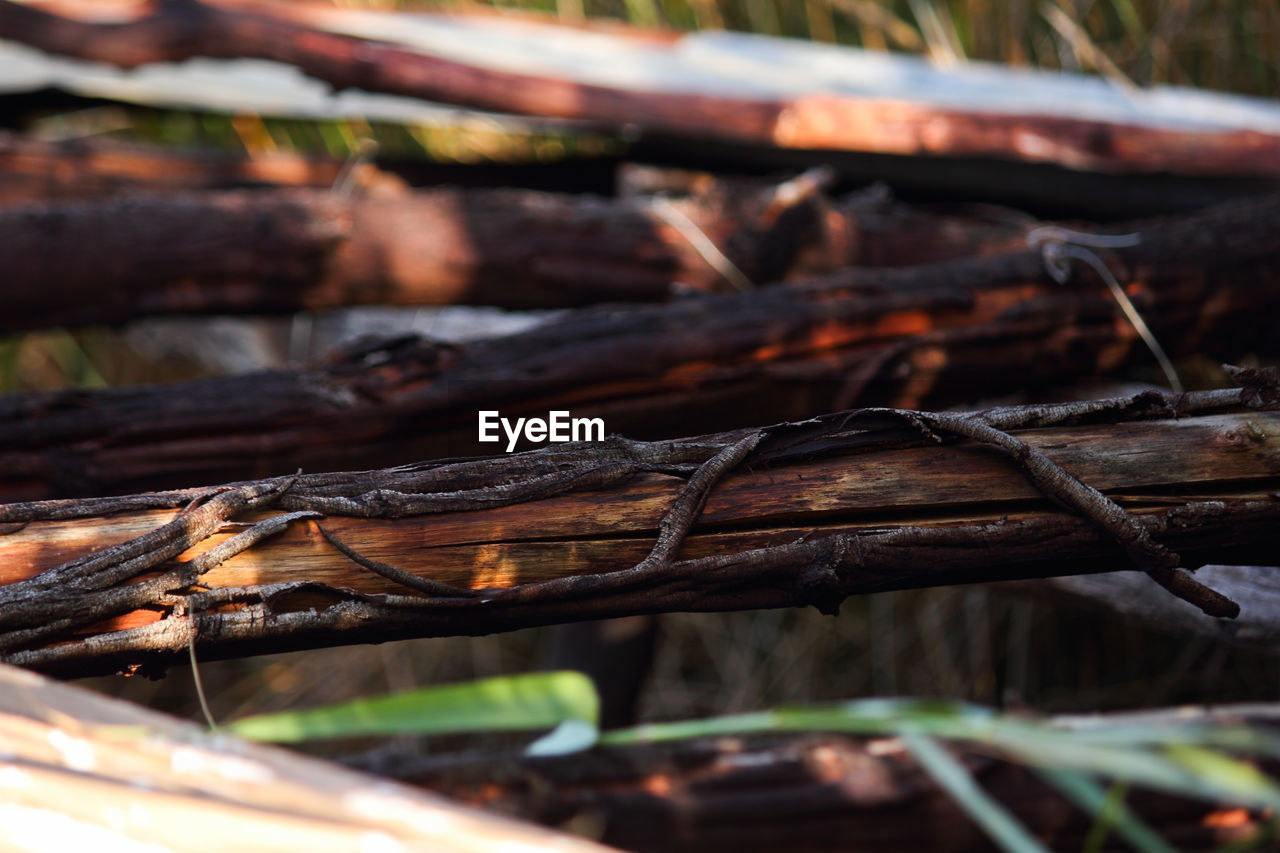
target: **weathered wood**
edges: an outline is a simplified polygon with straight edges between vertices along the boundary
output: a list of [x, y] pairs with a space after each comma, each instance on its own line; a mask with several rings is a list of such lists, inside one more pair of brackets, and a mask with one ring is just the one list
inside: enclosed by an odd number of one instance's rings
[[[932, 778], [917, 765], [898, 738], [859, 739], [814, 735], [711, 739], [646, 746], [601, 748], [565, 757], [537, 758], [497, 753], [428, 757], [390, 748], [347, 760], [352, 766], [415, 784], [471, 804], [555, 826], [572, 825], [576, 819], [600, 828], [602, 841], [635, 851], [814, 851], [991, 850], [991, 840]], [[993, 757], [989, 751], [954, 743], [952, 748], [981, 786], [1052, 850], [1081, 850], [1097, 819], [1074, 806], [1031, 769]], [[1263, 811], [1133, 789], [1124, 802], [1175, 849], [1207, 849], [1268, 838], [1269, 818]], [[1280, 722], [1280, 709], [1273, 705], [1247, 705], [1200, 711], [1186, 708], [1052, 720], [1066, 727], [1132, 723], [1156, 727], [1198, 719], [1205, 725], [1248, 724], [1271, 730]]]
[[[656, 306], [596, 307], [567, 313], [523, 333], [450, 347], [409, 338], [351, 348], [325, 366], [212, 379], [163, 387], [11, 395], [0, 399], [0, 500], [125, 492], [309, 471], [402, 464], [426, 458], [494, 452], [494, 446], [476, 444], [478, 409], [498, 410], [510, 418], [567, 408], [576, 416], [605, 418], [606, 429], [636, 438], [661, 438], [790, 419], [868, 402], [908, 407], [942, 404], [1026, 389], [1040, 382], [1093, 375], [1152, 358], [1093, 271], [1081, 264], [1067, 287], [1054, 282], [1039, 250], [1027, 250], [896, 270], [850, 269], [819, 280], [737, 294], [695, 296]], [[1139, 245], [1101, 252], [1170, 354], [1205, 353], [1228, 359], [1245, 352], [1271, 353], [1278, 342], [1273, 319], [1280, 306], [1280, 196], [1138, 226]]]
[[276, 186], [332, 187], [344, 166], [343, 160], [277, 152], [258, 152], [251, 156], [219, 150], [187, 150], [107, 139], [45, 140], [0, 131], [0, 207], [32, 201], [103, 196], [144, 188], [159, 191], [229, 188], [259, 185]]
[[[288, 63], [339, 88], [353, 87], [507, 112], [587, 120], [639, 134], [803, 150], [815, 149], [1012, 160], [1103, 171], [1278, 176], [1280, 125], [1264, 103], [1215, 111], [1200, 95], [1199, 124], [1190, 124], [1160, 103], [1161, 93], [1113, 92], [1107, 85], [1062, 75], [1008, 75], [997, 85], [989, 69], [953, 70], [945, 86], [928, 64], [905, 59], [906, 66], [886, 74], [885, 64], [904, 61], [825, 47], [816, 56], [786, 41], [744, 40], [722, 33], [677, 37], [580, 31], [511, 20], [420, 15], [403, 17], [329, 6], [210, 1], [134, 6], [108, 16], [92, 4], [62, 3], [52, 7], [67, 16], [13, 2], [0, 2], [0, 34], [54, 52], [127, 67], [198, 56], [263, 58]], [[736, 74], [716, 73], [721, 53], [732, 56]], [[906, 78], [908, 86], [894, 89], [889, 81]]]
[[[654, 444], [622, 442], [570, 445], [529, 454], [363, 474], [312, 475], [230, 489], [177, 517], [158, 508], [185, 506], [209, 490], [0, 507], [0, 521], [16, 523], [0, 541], [0, 644], [11, 661], [62, 672], [83, 672], [172, 659], [194, 636], [203, 657], [408, 636], [485, 633], [536, 624], [648, 612], [812, 605], [830, 611], [847, 595], [888, 589], [1113, 570], [1131, 565], [1110, 533], [1082, 518], [1050, 509], [1045, 490], [990, 448], [922, 439], [919, 426], [933, 417], [866, 410], [747, 434]], [[1268, 561], [1280, 504], [1272, 495], [1280, 478], [1280, 417], [1252, 391], [1224, 391], [985, 413], [979, 422], [1009, 429], [1067, 470], [1121, 502], [1146, 537], [1181, 554], [1183, 566], [1226, 561]], [[694, 482], [737, 446], [742, 470], [712, 490], [704, 512], [679, 517]], [[276, 523], [263, 541], [236, 546], [258, 527], [229, 536], [216, 530], [226, 521]], [[678, 548], [670, 561], [651, 545], [654, 534]], [[47, 645], [94, 625], [89, 636], [60, 646]], [[168, 595], [198, 580], [209, 591]], [[679, 526], [697, 518], [696, 530], [685, 540]]]
[[287, 751], [207, 733], [191, 723], [0, 664], [0, 789], [4, 818], [0, 825], [0, 845], [8, 849], [57, 850], [90, 843], [97, 848], [190, 851], [342, 851], [383, 849], [468, 852], [499, 849], [587, 853], [608, 848], [530, 824], [460, 806], [444, 798]]
[[[169, 313], [274, 313], [362, 304], [432, 305], [462, 303], [528, 308], [629, 301], [662, 301], [689, 291], [731, 291], [734, 284], [694, 248], [688, 231], [716, 243], [749, 281], [764, 285], [794, 274], [827, 271], [853, 264], [896, 266], [1007, 249], [1019, 241], [1027, 224], [931, 214], [898, 204], [880, 193], [855, 194], [834, 205], [803, 177], [778, 184], [709, 181], [700, 191], [672, 200], [560, 195], [514, 190], [443, 188], [352, 196], [324, 191], [290, 190], [132, 195], [98, 200], [42, 202], [0, 209], [0, 261], [8, 286], [0, 296], [0, 332], [82, 323], [117, 323], [141, 316]], [[692, 224], [680, 229], [663, 212], [670, 207]]]

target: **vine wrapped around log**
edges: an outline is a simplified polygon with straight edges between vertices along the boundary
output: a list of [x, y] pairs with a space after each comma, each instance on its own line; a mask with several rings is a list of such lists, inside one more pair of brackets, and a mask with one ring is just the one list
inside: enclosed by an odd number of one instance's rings
[[[570, 408], [576, 416], [604, 417], [607, 429], [641, 439], [672, 438], [670, 424], [687, 434], [719, 431], [877, 402], [907, 408], [980, 399], [1049, 382], [1103, 373], [1151, 356], [1093, 270], [1080, 263], [1066, 287], [1053, 280], [1040, 251], [1030, 249], [895, 270], [850, 269], [817, 280], [743, 293], [694, 296], [658, 306], [600, 306], [565, 313], [522, 333], [450, 346], [410, 337], [351, 347], [324, 366], [219, 378], [160, 387], [8, 395], [0, 399], [0, 501], [118, 493], [311, 471], [383, 466], [486, 451], [476, 441], [477, 409], [497, 409], [512, 417]], [[1242, 354], [1275, 352], [1274, 316], [1280, 308], [1280, 196], [1145, 224], [1137, 245], [1100, 252], [1169, 354], [1204, 353], [1227, 359]]]
[[0, 507], [7, 534], [0, 538], [0, 648], [10, 662], [55, 672], [82, 673], [173, 662], [193, 643], [203, 657], [428, 635], [481, 634], [535, 625], [637, 613], [814, 605], [831, 613], [847, 595], [890, 589], [1139, 568], [1210, 616], [1233, 616], [1240, 606], [1196, 582], [1186, 570], [1208, 562], [1268, 563], [1280, 514], [1280, 416], [1274, 375], [1241, 370], [1244, 389], [993, 410], [970, 416], [878, 409], [858, 410], [741, 433], [647, 444], [618, 438], [490, 459], [432, 463], [375, 472], [301, 475], [217, 488]]

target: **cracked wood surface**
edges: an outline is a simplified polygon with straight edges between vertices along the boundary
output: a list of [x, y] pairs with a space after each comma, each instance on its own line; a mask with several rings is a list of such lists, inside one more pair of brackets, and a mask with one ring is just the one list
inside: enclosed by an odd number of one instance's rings
[[[69, 672], [173, 657], [194, 629], [202, 657], [286, 647], [453, 633], [474, 633], [626, 613], [805, 605], [831, 610], [847, 595], [887, 589], [1128, 569], [1124, 532], [1055, 509], [1052, 500], [1076, 502], [1069, 489], [1028, 478], [1007, 452], [946, 436], [949, 416], [864, 410], [729, 436], [646, 444], [617, 439], [473, 462], [431, 463], [388, 471], [284, 478], [243, 487], [0, 507], [3, 577], [0, 645], [12, 661]], [[1280, 424], [1269, 392], [1244, 389], [1000, 410], [976, 416], [984, 426], [1020, 440], [1127, 510], [1132, 532], [1179, 554], [1184, 568], [1211, 562], [1267, 562], [1280, 510]], [[426, 589], [404, 584], [383, 565], [424, 578]], [[328, 541], [314, 516], [322, 512], [324, 530], [362, 561], [358, 564]], [[718, 483], [715, 459], [742, 460]], [[293, 515], [270, 530], [263, 528], [279, 510]], [[89, 629], [89, 636], [61, 646], [49, 644]], [[656, 549], [652, 539], [670, 527], [674, 536]], [[218, 519], [240, 523], [217, 534]], [[944, 429], [921, 432], [915, 419]], [[187, 506], [178, 516], [159, 508]]]

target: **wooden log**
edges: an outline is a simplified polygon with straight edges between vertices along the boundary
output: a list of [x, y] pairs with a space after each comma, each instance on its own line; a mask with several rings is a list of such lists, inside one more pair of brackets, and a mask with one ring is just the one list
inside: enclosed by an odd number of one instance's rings
[[[975, 416], [981, 424], [1013, 429], [1030, 447], [1117, 500], [1131, 513], [1128, 531], [1052, 509], [1046, 495], [1082, 510], [1103, 497], [1079, 498], [984, 446], [950, 443], [946, 417], [871, 409], [735, 435], [649, 444], [621, 441], [579, 444], [505, 457], [344, 475], [312, 475], [227, 488], [0, 507], [0, 521], [13, 523], [0, 541], [0, 645], [9, 661], [69, 674], [172, 661], [193, 637], [204, 657], [413, 636], [486, 633], [531, 625], [638, 613], [812, 605], [832, 612], [846, 595], [890, 589], [1095, 572], [1132, 566], [1134, 535], [1190, 568], [1208, 562], [1267, 562], [1280, 512], [1280, 417], [1273, 392], [1246, 389], [1001, 410]], [[711, 489], [733, 457], [741, 469], [713, 491], [699, 515], [698, 489]], [[217, 532], [231, 521], [258, 525]]]
[[207, 733], [189, 722], [6, 666], [0, 666], [0, 805], [0, 845], [12, 850], [67, 849], [67, 845], [94, 844], [100, 848], [190, 851], [345, 851], [376, 848], [412, 851], [470, 851], [499, 849], [601, 853], [609, 848], [504, 817], [467, 808], [434, 795], [291, 752]]
[[[476, 441], [478, 410], [497, 410], [511, 418], [568, 409], [577, 417], [603, 417], [607, 431], [644, 439], [722, 430], [870, 403], [912, 407], [970, 400], [1110, 371], [1152, 357], [1092, 269], [1081, 264], [1066, 287], [1051, 278], [1039, 249], [895, 270], [851, 269], [820, 280], [738, 294], [695, 296], [656, 306], [598, 307], [568, 313], [518, 334], [449, 347], [411, 338], [353, 347], [326, 365], [147, 388], [24, 394], [0, 398], [0, 500], [126, 492], [309, 471], [402, 464], [425, 458], [496, 452]], [[1226, 359], [1248, 352], [1271, 353], [1278, 342], [1272, 318], [1280, 305], [1280, 196], [1141, 225], [1139, 245], [1101, 252], [1150, 326], [1171, 354], [1207, 353]]]
[[[543, 758], [497, 753], [429, 757], [391, 748], [346, 760], [350, 765], [427, 788], [463, 802], [555, 826], [572, 825], [578, 819], [600, 828], [602, 841], [634, 851], [812, 851], [991, 850], [991, 840], [912, 758], [899, 738], [858, 739], [818, 734], [697, 740], [645, 746], [599, 748], [585, 754]], [[1074, 806], [1030, 768], [993, 757], [991, 751], [957, 743], [950, 747], [987, 793], [1003, 805], [1050, 850], [1082, 849], [1097, 819]], [[1262, 841], [1271, 831], [1264, 811], [1183, 798], [1137, 788], [1127, 792], [1125, 804], [1176, 850], [1203, 849]], [[1193, 719], [1206, 726], [1248, 724], [1271, 730], [1280, 722], [1280, 708], [1270, 704], [1204, 709], [1186, 708], [1051, 719], [1066, 728], [1128, 723], [1147, 726], [1184, 725]]]
[[463, 303], [522, 308], [559, 307], [599, 302], [662, 301], [689, 291], [731, 291], [739, 282], [702, 256], [690, 237], [721, 245], [739, 274], [759, 285], [854, 264], [897, 266], [1007, 249], [1021, 240], [1027, 224], [931, 214], [898, 204], [878, 192], [855, 194], [834, 205], [821, 197], [821, 181], [803, 176], [776, 184], [713, 181], [680, 199], [613, 199], [511, 190], [446, 188], [352, 196], [324, 191], [288, 190], [130, 195], [97, 200], [42, 202], [0, 209], [0, 263], [9, 286], [0, 297], [0, 332], [85, 323], [118, 323], [141, 316], [171, 313], [279, 313], [361, 304], [432, 305]]
[[0, 131], [0, 208], [33, 201], [104, 196], [142, 189], [168, 191], [259, 186], [332, 187], [344, 167], [342, 160], [279, 152], [259, 152], [252, 156], [216, 150], [186, 150], [107, 139], [45, 140]]
[[[263, 58], [287, 63], [338, 88], [354, 87], [506, 112], [584, 120], [645, 135], [801, 150], [831, 150], [1048, 163], [1080, 170], [1278, 177], [1280, 134], [1274, 111], [1263, 102], [1221, 104], [1211, 96], [1176, 93], [1184, 100], [1195, 97], [1200, 124], [1190, 124], [1164, 103], [1173, 92], [1116, 92], [1104, 83], [1066, 75], [997, 75], [989, 68], [954, 69], [944, 75], [918, 60], [869, 56], [849, 49], [811, 48], [780, 40], [742, 39], [726, 32], [676, 37], [581, 31], [493, 17], [399, 16], [314, 4], [268, 4], [230, 0], [132, 6], [108, 15], [92, 3], [60, 3], [48, 10], [8, 1], [0, 3], [0, 34], [52, 52], [128, 67], [200, 56]], [[733, 61], [734, 75], [721, 71], [726, 58]]]

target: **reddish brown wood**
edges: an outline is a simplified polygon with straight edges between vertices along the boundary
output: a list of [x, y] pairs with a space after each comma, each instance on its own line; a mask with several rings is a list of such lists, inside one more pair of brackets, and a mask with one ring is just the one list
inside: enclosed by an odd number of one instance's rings
[[0, 206], [6, 207], [32, 201], [103, 196], [140, 189], [175, 191], [257, 185], [319, 187], [332, 187], [344, 164], [341, 160], [275, 152], [259, 152], [251, 156], [216, 150], [186, 150], [106, 139], [43, 140], [0, 131]]
[[[8, 285], [0, 295], [0, 332], [79, 323], [118, 323], [138, 316], [171, 313], [272, 313], [363, 304], [484, 304], [511, 307], [558, 307], [599, 302], [663, 301], [680, 292], [733, 290], [730, 282], [691, 245], [689, 236], [660, 215], [649, 198], [612, 199], [511, 190], [440, 188], [417, 191], [346, 195], [324, 191], [286, 190], [128, 195], [104, 199], [29, 203], [0, 210], [0, 262]], [[692, 227], [720, 246], [748, 279], [763, 285], [802, 271], [827, 271], [853, 263], [893, 266], [998, 250], [1017, 242], [1025, 226], [919, 211], [879, 195], [855, 195], [833, 204], [813, 194], [794, 204], [776, 201], [774, 185], [712, 182], [697, 193], [666, 202], [694, 223]]]
[[[736, 435], [654, 444], [581, 444], [529, 454], [376, 472], [318, 475], [240, 487], [1, 507], [0, 645], [10, 661], [71, 675], [166, 662], [186, 653], [189, 631], [197, 630], [201, 655], [220, 657], [402, 637], [484, 633], [532, 625], [627, 614], [813, 605], [831, 613], [847, 595], [892, 589], [1083, 573], [1134, 567], [1110, 532], [1060, 510], [1004, 455], [985, 445], [926, 442], [908, 420], [864, 411], [754, 432], [759, 451], [713, 490], [692, 534], [668, 564], [645, 581], [632, 577], [685, 486], [665, 470], [690, 470], [737, 441]], [[1272, 495], [1280, 476], [1280, 415], [1250, 391], [1226, 391], [1000, 411], [985, 422], [1024, 424], [1015, 434], [1073, 475], [1117, 498], [1149, 536], [1193, 567], [1208, 562], [1268, 562], [1280, 504]], [[199, 569], [244, 528], [219, 529], [224, 523], [279, 518], [284, 521], [272, 536]], [[259, 509], [237, 503], [249, 488], [266, 501]], [[404, 576], [371, 570], [361, 559], [393, 565]], [[195, 618], [178, 605], [190, 595], [200, 599]], [[196, 571], [204, 593], [185, 590]], [[174, 508], [197, 507], [175, 519]]]
[[[353, 350], [321, 367], [204, 380], [164, 387], [12, 395], [0, 400], [0, 496], [6, 500], [125, 492], [294, 472], [359, 468], [495, 450], [475, 442], [478, 409], [494, 409], [513, 417], [561, 409], [605, 419], [606, 429], [639, 438], [658, 438], [803, 417], [860, 403], [885, 401], [908, 407], [977, 398], [1108, 371], [1151, 357], [1093, 272], [1081, 271], [1068, 287], [1052, 282], [1038, 253], [1030, 250], [899, 270], [851, 270], [808, 284], [678, 300], [667, 305], [583, 309], [519, 334], [450, 347], [407, 339]], [[1196, 352], [1229, 358], [1243, 352], [1274, 352], [1274, 313], [1280, 305], [1280, 198], [1269, 198], [1141, 226], [1142, 243], [1105, 255], [1157, 336], [1173, 354]]]
[[783, 97], [712, 96], [685, 92], [663, 92], [581, 83], [544, 74], [522, 73], [469, 64], [387, 42], [362, 40], [323, 29], [329, 21], [340, 22], [343, 11], [331, 7], [215, 1], [143, 6], [130, 20], [95, 21], [85, 5], [68, 2], [55, 7], [75, 17], [62, 17], [8, 0], [0, 4], [0, 36], [17, 39], [53, 52], [130, 67], [145, 63], [178, 61], [193, 56], [266, 58], [287, 63], [340, 88], [357, 87], [500, 111], [586, 120], [668, 136], [804, 150], [821, 149], [891, 154], [989, 158], [1052, 163], [1080, 170], [1274, 176], [1280, 173], [1280, 137], [1255, 130], [1197, 130], [1089, 119], [937, 107], [921, 103], [831, 94]]

